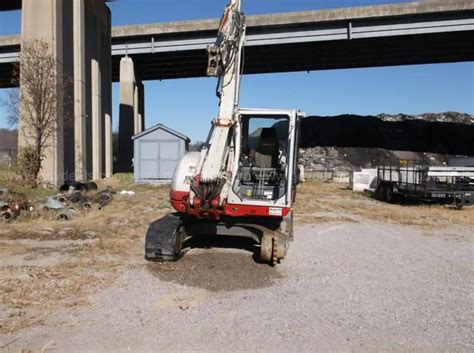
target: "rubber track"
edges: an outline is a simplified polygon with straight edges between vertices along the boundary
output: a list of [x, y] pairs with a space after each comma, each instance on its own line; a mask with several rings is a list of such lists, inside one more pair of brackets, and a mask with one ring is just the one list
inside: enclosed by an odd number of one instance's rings
[[153, 222], [149, 227], [146, 234], [145, 245], [145, 259], [151, 261], [174, 261], [178, 259], [181, 250], [182, 240], [180, 236], [177, 236], [176, 230], [181, 226], [182, 222], [179, 214], [170, 214], [160, 219]]

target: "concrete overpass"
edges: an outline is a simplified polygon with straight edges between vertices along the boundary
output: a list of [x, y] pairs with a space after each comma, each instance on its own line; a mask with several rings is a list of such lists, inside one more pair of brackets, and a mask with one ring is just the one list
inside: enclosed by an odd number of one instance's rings
[[[22, 0], [1, 0], [0, 3], [0, 11], [5, 11], [20, 10], [22, 7]], [[114, 1], [116, 0], [111, 0], [109, 1], [105, 1], [108, 2]]]
[[[245, 73], [258, 73], [300, 71], [400, 65], [470, 61], [474, 60], [474, 2], [463, 0], [394, 4], [390, 5], [252, 16], [247, 18], [248, 34], [245, 53]], [[136, 76], [143, 80], [169, 79], [204, 76], [207, 63], [205, 48], [214, 41], [218, 24], [217, 20], [208, 20], [114, 27], [112, 31], [112, 79], [116, 82], [120, 80], [120, 59], [127, 54], [133, 59]], [[0, 87], [10, 86], [10, 63], [18, 59], [20, 50], [20, 37], [0, 37]]]
[[[474, 1], [453, 1], [409, 3], [391, 5], [266, 15], [249, 17], [247, 21], [248, 28], [245, 52], [245, 73], [259, 73], [318, 70], [465, 61], [474, 60]], [[112, 32], [113, 80], [119, 80], [119, 58], [127, 54], [134, 59], [137, 75], [144, 80], [204, 76], [207, 63], [205, 48], [214, 41], [218, 20], [187, 22], [137, 26], [115, 27]]]
[[[470, 0], [437, 1], [327, 10], [251, 16], [247, 18], [248, 36], [246, 41], [244, 74], [317, 70], [468, 61], [474, 61], [474, 2]], [[131, 135], [144, 127], [143, 80], [169, 79], [205, 76], [207, 61], [205, 48], [215, 40], [218, 23], [216, 19], [117, 27], [112, 29], [111, 57], [111, 69], [106, 62], [101, 63], [105, 72], [111, 70], [111, 80], [121, 82], [120, 105], [120, 155], [125, 163], [129, 163], [132, 154]], [[0, 87], [10, 87], [11, 66], [20, 56], [21, 36], [0, 37]], [[83, 69], [76, 80], [82, 82], [88, 69]], [[103, 152], [97, 152], [95, 160], [105, 159], [110, 161], [110, 156], [100, 157]], [[64, 0], [77, 5], [83, 1], [87, 4], [91, 0]], [[102, 166], [98, 163], [94, 176], [101, 175]], [[105, 92], [110, 90], [104, 80]], [[76, 147], [85, 150], [81, 142]], [[89, 33], [85, 38], [93, 42]], [[90, 79], [86, 79], [86, 84], [90, 85]], [[32, 4], [32, 0], [22, 0]], [[59, 0], [41, 0], [52, 2]]]
[[21, 9], [22, 1], [20, 0], [4, 0], [0, 2], [0, 11], [6, 11], [17, 10]]

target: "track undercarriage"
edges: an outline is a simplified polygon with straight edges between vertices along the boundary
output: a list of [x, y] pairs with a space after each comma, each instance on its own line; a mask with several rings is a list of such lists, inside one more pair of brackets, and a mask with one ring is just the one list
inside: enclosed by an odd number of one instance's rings
[[172, 213], [152, 223], [148, 229], [145, 241], [145, 258], [150, 261], [176, 261], [181, 257], [184, 243], [190, 238], [209, 235], [226, 236], [235, 236], [249, 238], [260, 246], [259, 257], [260, 261], [274, 265], [280, 262], [286, 255], [289, 246], [289, 242], [293, 240], [292, 223], [292, 218], [291, 214], [281, 220], [262, 223], [250, 218], [226, 219], [219, 221], [205, 221], [177, 213]]

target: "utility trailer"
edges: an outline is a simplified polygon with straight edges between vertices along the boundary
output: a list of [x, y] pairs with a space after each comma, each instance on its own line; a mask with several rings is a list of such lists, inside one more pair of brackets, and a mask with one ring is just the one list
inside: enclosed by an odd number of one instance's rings
[[474, 167], [430, 167], [407, 162], [402, 166], [381, 166], [377, 168], [377, 186], [375, 192], [375, 198], [391, 203], [399, 199], [406, 199], [453, 204], [460, 208], [465, 205], [469, 205], [474, 203]]

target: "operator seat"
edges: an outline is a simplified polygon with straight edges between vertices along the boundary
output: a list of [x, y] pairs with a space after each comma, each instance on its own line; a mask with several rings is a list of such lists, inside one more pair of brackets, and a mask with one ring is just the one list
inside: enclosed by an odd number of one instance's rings
[[279, 151], [279, 145], [278, 141], [277, 132], [275, 128], [263, 128], [260, 136], [257, 148], [255, 154], [255, 166], [258, 168], [275, 168], [277, 167]]

